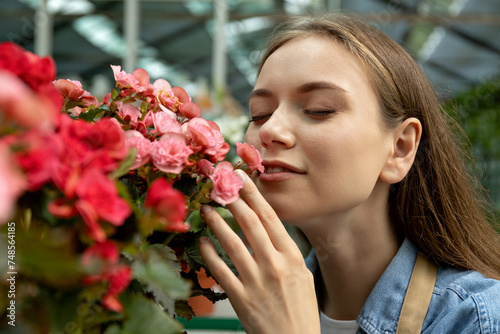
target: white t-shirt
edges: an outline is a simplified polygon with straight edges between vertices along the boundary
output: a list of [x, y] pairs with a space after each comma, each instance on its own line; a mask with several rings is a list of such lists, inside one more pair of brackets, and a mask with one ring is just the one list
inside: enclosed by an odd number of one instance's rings
[[328, 317], [322, 312], [320, 310], [320, 318], [321, 334], [355, 334], [359, 327], [355, 320], [341, 321], [332, 319]]

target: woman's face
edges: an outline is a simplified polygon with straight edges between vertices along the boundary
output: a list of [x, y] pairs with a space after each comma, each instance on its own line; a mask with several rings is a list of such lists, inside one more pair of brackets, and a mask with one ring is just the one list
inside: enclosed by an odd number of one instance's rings
[[385, 196], [385, 204], [389, 187], [378, 179], [392, 148], [392, 137], [389, 130], [384, 129], [375, 92], [370, 83], [361, 62], [339, 43], [325, 37], [309, 36], [291, 40], [278, 49], [266, 60], [249, 100], [252, 121], [245, 136], [245, 141], [253, 145], [260, 151], [266, 171], [254, 179], [259, 189], [281, 218], [299, 226], [301, 221], [316, 217], [332, 217], [348, 215], [363, 207], [378, 202], [369, 200], [374, 196]]

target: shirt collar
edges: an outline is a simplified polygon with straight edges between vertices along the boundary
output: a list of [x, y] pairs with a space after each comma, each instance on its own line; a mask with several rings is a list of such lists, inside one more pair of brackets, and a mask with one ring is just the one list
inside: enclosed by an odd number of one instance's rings
[[[376, 284], [365, 303], [359, 316], [356, 321], [364, 331], [374, 333], [395, 333], [400, 313], [417, 254], [417, 250], [413, 244], [406, 238], [397, 253]], [[306, 259], [306, 264], [316, 277], [319, 275], [319, 266], [313, 249]]]

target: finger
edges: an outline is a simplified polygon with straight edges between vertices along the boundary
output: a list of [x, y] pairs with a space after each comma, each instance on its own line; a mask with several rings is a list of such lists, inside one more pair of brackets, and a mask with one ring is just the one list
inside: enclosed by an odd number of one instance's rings
[[[273, 245], [278, 251], [282, 251], [290, 249], [290, 247], [296, 247], [295, 243], [291, 238], [270, 204], [267, 202], [259, 191], [254, 182], [241, 170], [234, 171], [244, 180], [244, 185], [239, 193], [241, 198], [249, 207], [253, 211], [257, 214]], [[232, 206], [238, 205], [238, 200], [235, 203], [226, 205], [230, 211]]]
[[212, 243], [210, 241], [208, 237], [201, 237], [199, 247], [201, 255], [208, 267], [210, 271], [217, 281], [223, 288], [228, 294], [234, 294], [242, 289], [242, 284], [240, 280], [236, 277], [226, 263], [221, 259]]
[[257, 263], [261, 259], [272, 257], [276, 253], [276, 249], [267, 232], [260, 218], [256, 212], [254, 212], [244, 200], [241, 198], [227, 206], [237, 222], [251, 247]]
[[242, 280], [251, 278], [257, 271], [257, 267], [254, 259], [241, 239], [215, 210], [209, 206], [203, 206], [200, 212], [202, 217], [213, 232], [223, 248], [226, 252], [235, 266]]

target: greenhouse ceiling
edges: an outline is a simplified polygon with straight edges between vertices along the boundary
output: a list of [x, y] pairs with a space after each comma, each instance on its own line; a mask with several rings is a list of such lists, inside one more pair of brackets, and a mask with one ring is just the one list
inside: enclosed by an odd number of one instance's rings
[[[385, 32], [411, 52], [427, 73], [444, 99], [488, 80], [498, 80], [500, 61], [500, 0], [253, 0], [177, 0], [0, 0], [0, 40], [16, 42], [27, 49], [42, 54], [51, 54], [56, 61], [59, 78], [72, 78], [80, 80], [90, 87], [90, 91], [97, 95], [114, 83], [110, 64], [145, 68], [153, 79], [163, 78], [175, 85], [183, 86], [192, 95], [200, 99], [205, 96], [205, 105], [210, 106], [210, 100], [216, 98], [210, 92], [218, 74], [223, 80], [236, 112], [245, 111], [247, 98], [253, 84], [261, 47], [265, 38], [277, 24], [289, 16], [320, 12], [337, 11], [354, 14]], [[224, 5], [225, 24], [219, 26], [220, 4]], [[213, 59], [224, 59], [222, 66]], [[216, 36], [224, 36], [223, 43]], [[213, 52], [220, 47], [222, 52]]]

